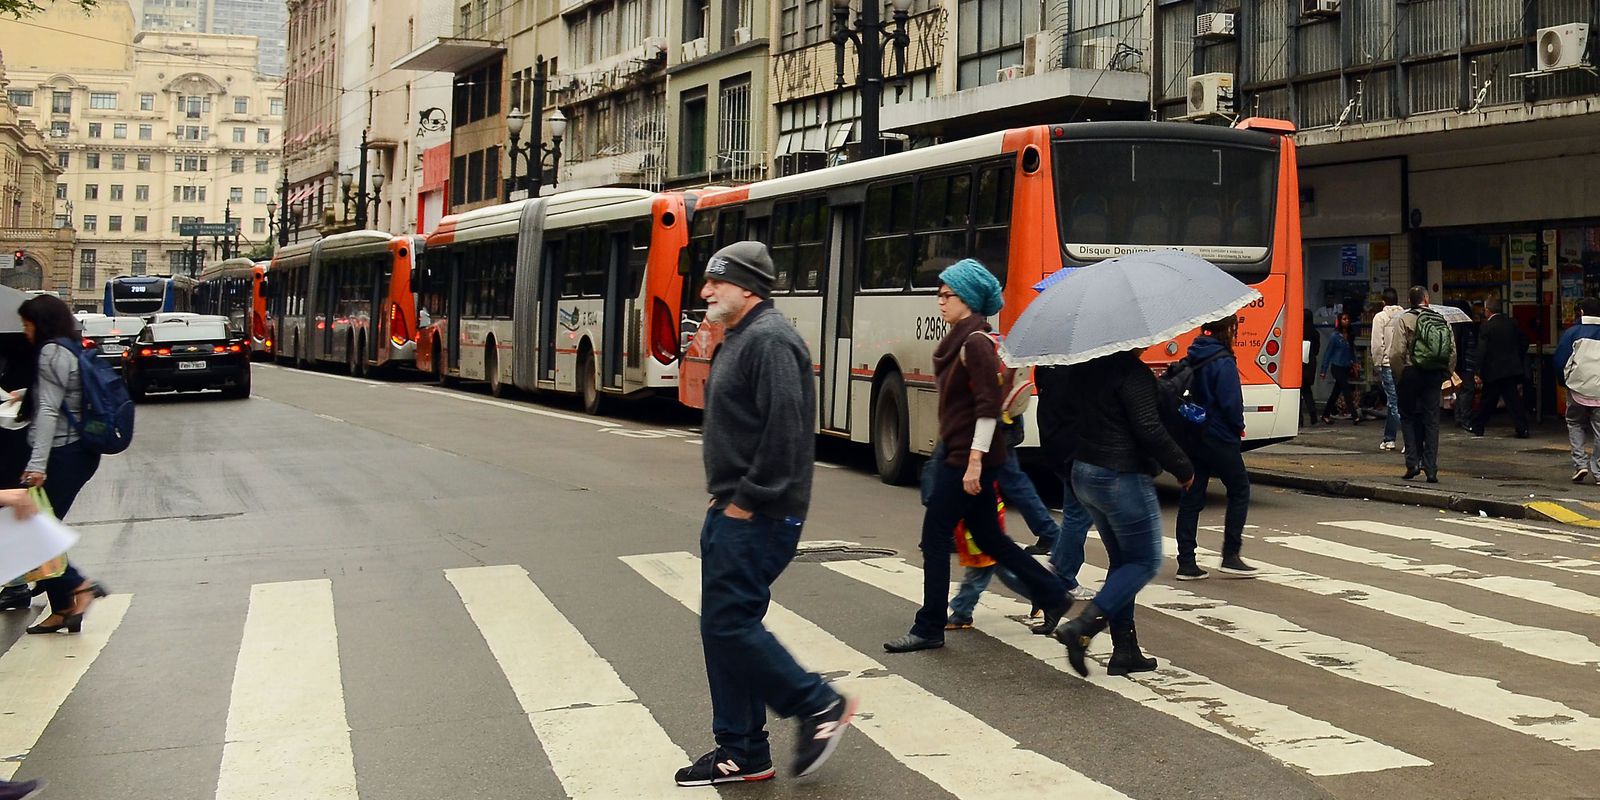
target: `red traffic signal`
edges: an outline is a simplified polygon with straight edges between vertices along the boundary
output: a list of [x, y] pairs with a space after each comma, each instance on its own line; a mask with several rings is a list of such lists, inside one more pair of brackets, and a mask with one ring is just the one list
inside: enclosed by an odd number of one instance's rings
[[23, 267], [25, 254], [23, 250], [18, 250], [14, 252], [14, 267], [19, 269]]

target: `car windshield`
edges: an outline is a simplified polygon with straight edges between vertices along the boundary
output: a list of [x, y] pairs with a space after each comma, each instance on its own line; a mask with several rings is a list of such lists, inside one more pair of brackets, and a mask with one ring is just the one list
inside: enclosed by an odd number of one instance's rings
[[200, 320], [191, 322], [178, 322], [160, 323], [150, 326], [152, 340], [159, 343], [202, 340], [216, 340], [228, 338], [227, 326], [221, 321]]
[[98, 317], [85, 319], [82, 324], [84, 335], [90, 337], [119, 336], [130, 336], [135, 335], [142, 331], [146, 324], [143, 319], [136, 317]]

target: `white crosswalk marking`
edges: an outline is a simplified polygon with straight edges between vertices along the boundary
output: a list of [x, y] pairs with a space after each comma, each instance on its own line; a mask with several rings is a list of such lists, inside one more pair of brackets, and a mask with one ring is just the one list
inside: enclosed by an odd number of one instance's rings
[[1364, 520], [1321, 522], [1322, 525], [1370, 533], [1407, 541], [1421, 541], [1439, 547], [1523, 564], [1547, 567], [1573, 573], [1600, 576], [1600, 562], [1591, 560], [1571, 558], [1548, 558], [1535, 556], [1507, 554], [1500, 546], [1490, 542], [1418, 528]]
[[[614, 800], [618, 798], [683, 798], [685, 791], [672, 783], [672, 774], [689, 761], [611, 666], [516, 565], [445, 570], [446, 578], [453, 584], [511, 686], [568, 797], [577, 800]], [[626, 763], [619, 766], [599, 763], [595, 755], [615, 751], [618, 742], [627, 741]]]
[[[1094, 684], [1194, 726], [1264, 752], [1274, 758], [1315, 775], [1337, 775], [1426, 765], [1430, 762], [1273, 703], [1258, 699], [1166, 662], [1158, 672], [1141, 674], [1136, 681], [1095, 672], [1089, 679]], [[1066, 662], [1064, 648], [1053, 638], [1036, 635], [1013, 618], [1028, 613], [1028, 605], [991, 593], [983, 594], [973, 620], [983, 632], [1076, 678]], [[923, 572], [898, 557], [827, 563], [829, 569], [913, 602], [921, 602]], [[1107, 637], [1097, 637], [1092, 644], [1093, 656], [1103, 665], [1111, 647]]]
[[[899, 676], [888, 672], [884, 666], [778, 604], [772, 603], [766, 618], [767, 627], [786, 644], [808, 669], [846, 675], [833, 681], [838, 690], [860, 697], [863, 709], [854, 725], [900, 762], [920, 773], [957, 798], [1006, 798], [1010, 800], [1055, 800], [1059, 798], [1122, 798], [1126, 796], [1034, 751], [1022, 748], [1018, 742], [956, 706]], [[696, 613], [699, 609], [699, 559], [687, 552], [625, 557], [621, 559], [668, 595]]]
[[344, 700], [331, 582], [324, 580], [257, 584], [253, 585], [232, 687], [226, 734], [216, 794], [217, 800], [357, 800], [354, 760]]
[[[1294, 588], [1442, 630], [1497, 644], [1530, 655], [1560, 662], [1600, 667], [1600, 646], [1580, 634], [1508, 622], [1459, 609], [1451, 605], [1360, 583], [1321, 576], [1275, 565], [1252, 557], [1261, 582]], [[1169, 537], [1164, 544], [1169, 557], [1175, 555], [1177, 542]], [[1217, 555], [1215, 551], [1197, 547], [1196, 553], [1203, 555]]]
[[1447, 523], [1534, 537], [1548, 540], [1594, 548], [1600, 548], [1600, 537], [1593, 533], [1565, 532], [1554, 530], [1548, 527], [1499, 518], [1467, 517], [1441, 517], [1438, 521]]
[[[1600, 720], [1555, 701], [1509, 692], [1492, 679], [1454, 674], [1404, 661], [1370, 647], [1312, 631], [1276, 615], [1234, 605], [1154, 582], [1141, 591], [1138, 604], [1214, 632], [1352, 680], [1382, 688], [1517, 732], [1580, 751], [1600, 749]], [[1105, 570], [1085, 564], [1079, 578], [1103, 582]]]
[[0, 657], [0, 728], [0, 779], [10, 779], [63, 704], [95, 661], [111, 636], [118, 628], [131, 603], [132, 594], [114, 594], [93, 604], [91, 612], [85, 616], [82, 632], [72, 635], [25, 635]]
[[1421, 576], [1472, 587], [1514, 598], [1583, 614], [1600, 615], [1600, 597], [1559, 586], [1553, 582], [1497, 575], [1489, 575], [1451, 564], [1428, 564], [1412, 558], [1399, 556], [1305, 535], [1267, 536], [1264, 541], [1298, 551], [1391, 571]]

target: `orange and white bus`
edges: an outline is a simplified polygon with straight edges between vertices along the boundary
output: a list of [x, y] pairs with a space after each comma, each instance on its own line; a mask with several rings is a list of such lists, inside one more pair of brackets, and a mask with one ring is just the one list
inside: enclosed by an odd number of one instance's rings
[[270, 356], [269, 341], [267, 337], [267, 304], [264, 288], [266, 271], [270, 262], [257, 262], [247, 258], [234, 258], [208, 265], [200, 274], [194, 297], [194, 310], [200, 313], [226, 316], [235, 330], [250, 336], [253, 356]]
[[411, 283], [413, 261], [422, 244], [421, 237], [393, 235], [379, 231], [363, 230], [338, 234], [307, 243], [290, 245], [277, 251], [268, 272], [269, 316], [268, 339], [273, 340], [275, 356], [301, 367], [320, 362], [342, 365], [353, 375], [364, 375], [372, 370], [411, 365], [416, 348], [417, 318]]
[[597, 413], [606, 397], [629, 397], [677, 387], [682, 277], [679, 273], [680, 254], [686, 245], [692, 198], [681, 193], [612, 188], [573, 191], [483, 208], [445, 217], [430, 236], [415, 281], [422, 327], [416, 366], [445, 382], [457, 379], [486, 381], [496, 397], [507, 387], [578, 394], [586, 411]]
[[[812, 351], [818, 389], [818, 431], [872, 445], [881, 479], [895, 484], [912, 478], [913, 454], [930, 454], [938, 432], [932, 351], [946, 330], [935, 305], [939, 271], [963, 257], [977, 257], [1002, 280], [1006, 302], [996, 325], [1004, 333], [1037, 293], [1033, 286], [1055, 271], [1138, 251], [1179, 248], [1210, 260], [1261, 292], [1265, 300], [1241, 311], [1236, 345], [1244, 388], [1248, 445], [1257, 446], [1297, 435], [1299, 408], [1302, 276], [1296, 161], [1291, 124], [1275, 120], [1246, 119], [1233, 129], [1171, 122], [1102, 122], [1020, 128], [700, 195], [692, 221], [685, 303], [693, 330], [685, 344], [680, 396], [685, 405], [703, 407], [704, 382], [722, 331], [714, 324], [698, 324], [704, 305], [697, 299], [703, 267], [716, 248], [745, 237], [769, 243], [777, 275], [775, 306], [795, 323]], [[1182, 356], [1193, 332], [1147, 351], [1146, 360], [1156, 370]]]

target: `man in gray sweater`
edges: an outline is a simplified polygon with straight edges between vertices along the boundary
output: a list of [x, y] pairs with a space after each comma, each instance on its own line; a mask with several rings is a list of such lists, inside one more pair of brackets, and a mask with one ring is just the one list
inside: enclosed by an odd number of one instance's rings
[[794, 557], [809, 503], [814, 464], [815, 408], [812, 363], [804, 340], [768, 299], [775, 278], [767, 246], [746, 240], [725, 247], [709, 259], [700, 295], [707, 303], [706, 321], [727, 326], [726, 339], [714, 355], [707, 386], [703, 431], [703, 453], [710, 502], [701, 534], [702, 573], [701, 630], [713, 711], [714, 749], [675, 774], [678, 786], [699, 786], [771, 779], [774, 775], [765, 725], [766, 707], [800, 721], [794, 775], [810, 775], [831, 755], [855, 713], [856, 704], [801, 667], [762, 623], [771, 595], [770, 587]]

